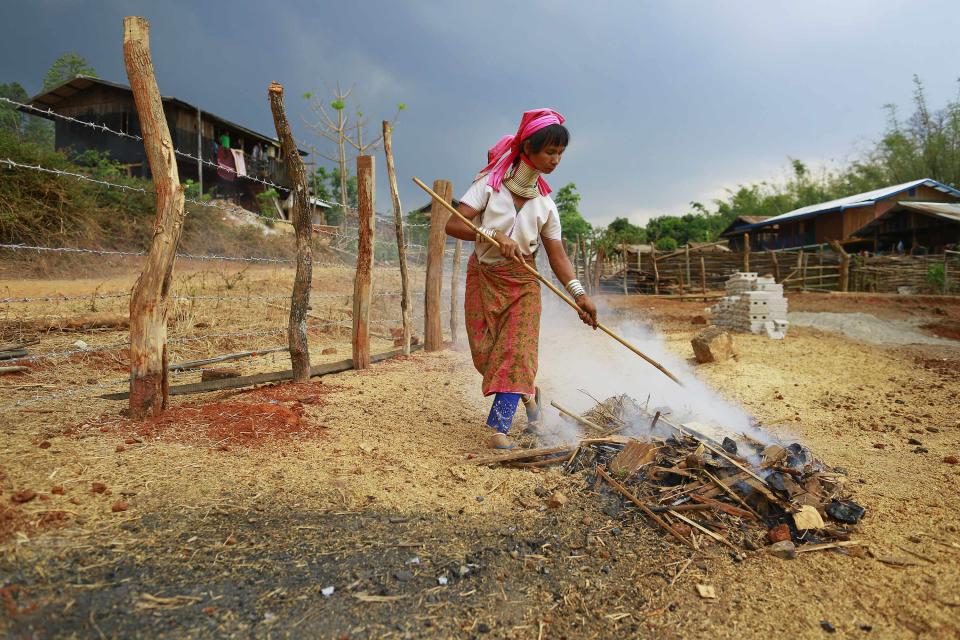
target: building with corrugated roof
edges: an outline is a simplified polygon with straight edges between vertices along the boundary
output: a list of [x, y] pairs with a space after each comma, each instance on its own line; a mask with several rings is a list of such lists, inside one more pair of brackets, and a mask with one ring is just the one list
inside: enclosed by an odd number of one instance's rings
[[[922, 245], [931, 251], [957, 241], [956, 237], [951, 236], [952, 222], [950, 216], [938, 216], [942, 223], [931, 226], [929, 232], [911, 235], [911, 224], [931, 215], [919, 205], [931, 205], [935, 210], [938, 205], [960, 203], [960, 190], [928, 178], [924, 178], [905, 183], [808, 206], [741, 227], [737, 231], [750, 233], [753, 250], [789, 248], [817, 245], [837, 240], [849, 250], [867, 249], [876, 252], [895, 251], [903, 238], [911, 239], [912, 244], [904, 243], [904, 251], [909, 250], [922, 240], [929, 244]], [[901, 223], [906, 222], [895, 239], [888, 230], [881, 234], [882, 225], [867, 227], [880, 218], [893, 219], [895, 213], [907, 211], [907, 217], [895, 216]], [[764, 233], [766, 240], [755, 244], [752, 238]], [[948, 235], [938, 236], [935, 229], [944, 230]]]

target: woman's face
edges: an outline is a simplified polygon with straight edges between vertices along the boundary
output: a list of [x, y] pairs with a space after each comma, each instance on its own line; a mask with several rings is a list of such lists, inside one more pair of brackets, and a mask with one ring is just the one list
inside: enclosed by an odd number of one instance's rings
[[528, 159], [535, 169], [544, 174], [549, 174], [558, 166], [565, 148], [564, 146], [549, 144], [543, 147], [540, 151], [533, 153], [529, 153], [529, 144], [525, 149], [525, 153]]

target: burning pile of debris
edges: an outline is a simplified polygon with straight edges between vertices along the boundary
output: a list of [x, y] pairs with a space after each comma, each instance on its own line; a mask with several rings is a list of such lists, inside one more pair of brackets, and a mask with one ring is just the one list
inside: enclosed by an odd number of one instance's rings
[[474, 464], [496, 464], [523, 468], [562, 465], [567, 473], [583, 472], [595, 489], [605, 483], [615, 492], [641, 510], [656, 526], [681, 543], [697, 550], [710, 540], [738, 552], [766, 547], [775, 555], [789, 559], [802, 552], [857, 545], [849, 536], [866, 511], [850, 499], [845, 487], [846, 471], [826, 466], [801, 444], [765, 444], [744, 434], [718, 442], [701, 431], [708, 427], [694, 423], [675, 424], [660, 411], [651, 412], [626, 395], [605, 400], [582, 417], [552, 402], [560, 412], [581, 424], [591, 435], [574, 444], [516, 451], [473, 459]]

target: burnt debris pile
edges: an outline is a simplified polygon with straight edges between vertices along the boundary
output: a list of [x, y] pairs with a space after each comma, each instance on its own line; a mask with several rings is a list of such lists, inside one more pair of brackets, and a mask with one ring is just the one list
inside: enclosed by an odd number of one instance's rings
[[578, 442], [551, 447], [522, 450], [476, 458], [471, 462], [523, 468], [561, 465], [566, 473], [583, 475], [588, 487], [640, 510], [655, 526], [678, 542], [697, 550], [709, 545], [722, 545], [736, 553], [765, 547], [776, 556], [790, 559], [803, 552], [858, 545], [851, 537], [866, 510], [851, 500], [843, 468], [832, 468], [816, 458], [808, 448], [798, 443], [762, 442], [744, 433], [716, 440], [703, 431], [715, 431], [702, 424], [673, 422], [667, 410], [649, 410], [625, 395], [605, 400], [581, 417], [554, 404], [564, 414], [580, 423], [589, 435]]

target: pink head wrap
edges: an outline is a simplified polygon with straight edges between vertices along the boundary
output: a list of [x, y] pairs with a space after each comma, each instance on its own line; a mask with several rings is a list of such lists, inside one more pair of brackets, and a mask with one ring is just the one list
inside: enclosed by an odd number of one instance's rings
[[[551, 125], [564, 123], [565, 119], [562, 115], [552, 109], [544, 108], [526, 111], [523, 115], [516, 134], [503, 136], [488, 152], [488, 165], [478, 174], [478, 178], [488, 175], [488, 183], [494, 190], [499, 191], [508, 170], [521, 153], [521, 142], [541, 129]], [[538, 187], [541, 194], [546, 196], [552, 190], [542, 177], [538, 177]]]

